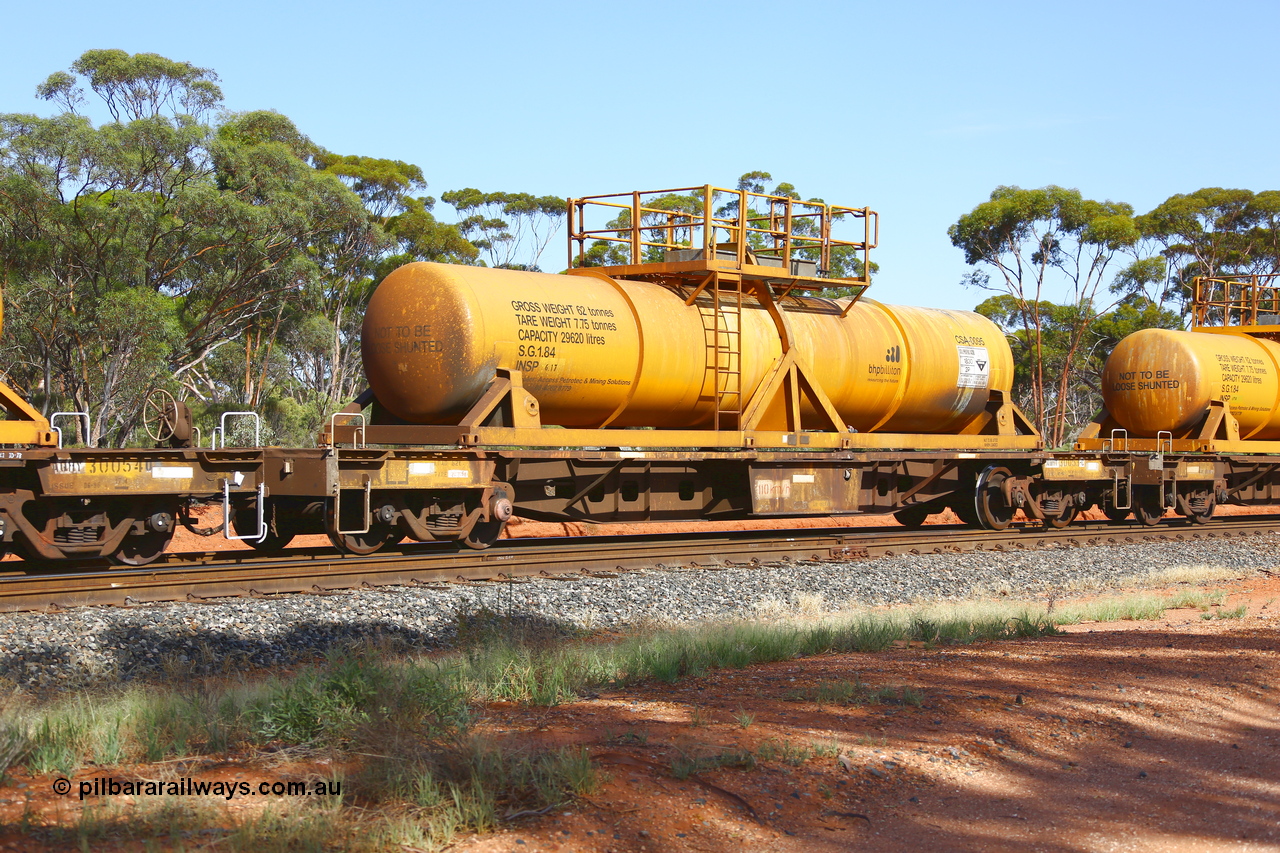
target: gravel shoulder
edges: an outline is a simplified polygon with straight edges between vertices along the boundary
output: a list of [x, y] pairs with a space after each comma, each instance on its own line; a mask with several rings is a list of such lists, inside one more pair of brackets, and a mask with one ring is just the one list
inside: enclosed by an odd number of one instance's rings
[[389, 587], [323, 594], [71, 609], [63, 612], [0, 614], [0, 684], [35, 692], [143, 679], [253, 672], [311, 660], [347, 643], [376, 641], [410, 650], [446, 647], [453, 639], [458, 614], [483, 609], [514, 618], [555, 621], [590, 630], [626, 630], [640, 627], [800, 613], [814, 616], [850, 608], [992, 598], [1055, 600], [1123, 588], [1135, 576], [1172, 566], [1212, 566], [1241, 571], [1280, 570], [1280, 554], [1273, 535], [1238, 539], [932, 555], [907, 555], [847, 563], [788, 563], [719, 570], [642, 571], [609, 578], [450, 585], [440, 588]]

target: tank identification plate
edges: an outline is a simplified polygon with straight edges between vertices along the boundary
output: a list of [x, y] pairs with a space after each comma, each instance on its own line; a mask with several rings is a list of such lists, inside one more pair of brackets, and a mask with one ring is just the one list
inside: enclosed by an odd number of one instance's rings
[[990, 361], [987, 346], [975, 346], [957, 345], [957, 351], [959, 363], [959, 371], [957, 381], [957, 388], [988, 388], [990, 375]]
[[476, 488], [486, 486], [492, 474], [492, 462], [451, 457], [442, 457], [431, 460], [392, 458], [375, 468], [360, 466], [342, 469], [339, 473], [341, 489], [362, 489], [367, 478], [372, 489], [443, 489]]
[[1049, 459], [1044, 462], [1043, 469], [1044, 480], [1054, 481], [1061, 480], [1094, 480], [1112, 476], [1111, 470], [1104, 471], [1101, 461], [1088, 459]]
[[516, 368], [524, 373], [526, 387], [539, 392], [572, 392], [577, 385], [608, 385], [629, 386], [633, 380], [629, 377], [600, 377], [593, 375], [575, 375], [567, 369], [568, 355], [575, 354], [589, 359], [597, 370], [602, 363], [586, 347], [608, 347], [619, 330], [614, 309], [570, 302], [564, 303], [548, 301], [512, 300], [510, 304], [517, 327]]
[[[40, 472], [44, 487], [49, 493], [70, 494], [106, 494], [140, 489], [145, 482], [147, 491], [161, 493], [179, 493], [191, 491], [214, 491], [226, 474], [208, 472], [184, 461], [155, 460], [141, 458], [89, 457], [69, 460], [56, 460]], [[253, 479], [251, 473], [240, 475], [239, 481], [233, 479], [233, 491], [242, 482]]]

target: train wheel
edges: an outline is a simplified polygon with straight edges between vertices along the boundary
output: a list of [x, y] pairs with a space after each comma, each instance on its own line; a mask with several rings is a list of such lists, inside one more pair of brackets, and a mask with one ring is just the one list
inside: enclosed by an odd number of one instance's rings
[[900, 510], [894, 513], [894, 517], [897, 522], [903, 526], [910, 529], [916, 529], [922, 526], [930, 514], [928, 508], [923, 505], [913, 505]]
[[343, 551], [359, 555], [370, 555], [386, 546], [398, 543], [404, 538], [403, 532], [395, 525], [375, 521], [366, 533], [336, 533], [329, 531], [328, 536], [333, 545]]
[[1161, 486], [1135, 486], [1133, 494], [1133, 512], [1136, 519], [1144, 526], [1157, 526], [1164, 514], [1165, 509], [1161, 502]]
[[[295, 537], [296, 533], [286, 519], [282, 518], [278, 505], [274, 500], [268, 499], [264, 512], [264, 522], [267, 528], [266, 536], [260, 540], [250, 539], [242, 540], [255, 550], [266, 551], [275, 551], [285, 548]], [[237, 535], [241, 536], [254, 535], [259, 529], [256, 503], [241, 503], [233, 507], [232, 523]]]
[[[1199, 506], [1192, 506], [1190, 513], [1186, 516], [1191, 523], [1196, 524], [1206, 524], [1212, 519], [1216, 506], [1216, 499], [1211, 491], [1207, 497], [1200, 497], [1198, 501]], [[1193, 499], [1188, 497], [1187, 502], [1189, 505]]]
[[478, 550], [486, 549], [497, 542], [505, 525], [505, 521], [491, 520], [486, 522], [478, 521], [473, 525], [471, 529], [461, 541], [467, 547]]
[[388, 545], [393, 545], [402, 541], [405, 535], [395, 521], [383, 521], [376, 512], [371, 519], [368, 531], [361, 533], [341, 533], [335, 532], [338, 526], [335, 516], [336, 501], [330, 501], [327, 508], [326, 527], [328, 537], [335, 547], [341, 550], [358, 555], [369, 555]]
[[117, 565], [130, 566], [142, 566], [152, 563], [163, 554], [173, 535], [173, 529], [171, 525], [167, 531], [149, 531], [143, 534], [131, 534], [126, 536], [119, 550], [108, 558]]
[[175, 522], [176, 512], [170, 512], [167, 508], [153, 507], [158, 510], [143, 519], [143, 533], [130, 532], [124, 538], [118, 550], [107, 559], [118, 565], [133, 566], [142, 566], [153, 562], [162, 555], [172, 539], [176, 526]]
[[475, 520], [460, 541], [468, 547], [479, 550], [487, 548], [497, 542], [508, 520], [513, 516], [514, 507], [509, 497], [510, 485], [500, 484], [494, 488], [488, 502], [488, 521]]
[[[376, 509], [367, 517], [368, 531], [361, 533], [339, 533], [338, 500], [328, 500], [325, 509], [325, 527], [328, 537], [333, 545], [340, 550], [359, 555], [371, 554], [389, 545], [397, 544], [405, 538], [405, 533], [399, 525], [393, 513], [389, 508]], [[362, 513], [354, 513], [350, 517], [343, 511], [342, 520], [349, 524], [360, 517]]]
[[1102, 510], [1105, 516], [1113, 523], [1119, 523], [1125, 521], [1132, 512], [1131, 508], [1122, 509], [1114, 507], [1107, 503], [1102, 506]]
[[975, 496], [975, 508], [979, 524], [984, 528], [997, 531], [1006, 529], [1012, 521], [1017, 510], [1006, 501], [1001, 485], [1011, 474], [1008, 469], [991, 465], [978, 478]]

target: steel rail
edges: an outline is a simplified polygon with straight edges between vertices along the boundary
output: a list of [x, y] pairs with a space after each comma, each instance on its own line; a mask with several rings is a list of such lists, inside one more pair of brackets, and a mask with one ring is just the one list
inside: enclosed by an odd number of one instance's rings
[[911, 531], [893, 527], [712, 532], [614, 537], [581, 537], [503, 540], [488, 550], [460, 552], [450, 545], [417, 545], [369, 556], [342, 555], [327, 549], [291, 549], [274, 556], [245, 551], [191, 552], [166, 555], [165, 562], [139, 569], [90, 568], [71, 574], [24, 574], [19, 562], [0, 564], [13, 573], [0, 576], [0, 612], [64, 609], [77, 606], [130, 604], [298, 593], [331, 593], [346, 589], [517, 580], [530, 577], [609, 576], [625, 571], [682, 567], [712, 569], [789, 560], [848, 561], [894, 555], [1040, 549], [1054, 544], [1099, 545], [1205, 540], [1280, 533], [1280, 515], [1221, 520], [1204, 526], [1169, 520], [1155, 527], [1094, 522], [1078, 523], [1061, 531], [1027, 524], [1000, 532], [931, 525]]

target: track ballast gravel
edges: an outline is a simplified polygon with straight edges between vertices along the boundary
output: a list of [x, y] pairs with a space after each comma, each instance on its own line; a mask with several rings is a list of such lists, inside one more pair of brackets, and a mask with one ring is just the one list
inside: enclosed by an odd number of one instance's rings
[[317, 595], [297, 594], [268, 599], [220, 599], [213, 602], [82, 608], [50, 614], [20, 613], [0, 615], [0, 680], [20, 689], [66, 688], [176, 674], [222, 673], [293, 664], [358, 641], [390, 642], [410, 648], [432, 649], [451, 644], [461, 616], [483, 609], [502, 615], [588, 629], [613, 629], [779, 615], [789, 608], [819, 610], [995, 597], [1046, 598], [1117, 588], [1123, 579], [1168, 567], [1209, 565], [1249, 572], [1280, 567], [1276, 536], [1266, 535], [1242, 539], [890, 557], [846, 563], [797, 562], [748, 568], [642, 571], [616, 577], [463, 585], [440, 588], [391, 587]]

